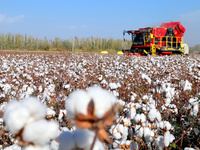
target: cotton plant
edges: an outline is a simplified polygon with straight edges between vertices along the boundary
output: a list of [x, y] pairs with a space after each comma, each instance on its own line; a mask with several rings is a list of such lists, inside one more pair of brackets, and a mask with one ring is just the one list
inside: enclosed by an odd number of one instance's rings
[[[88, 129], [94, 132], [97, 137], [97, 142], [99, 139], [102, 143], [105, 139], [107, 142], [111, 142], [108, 136], [108, 134], [105, 130], [106, 127], [111, 125], [115, 118], [116, 114], [116, 104], [117, 98], [112, 94], [108, 91], [99, 87], [91, 87], [86, 90], [88, 91], [82, 90], [78, 90], [71, 93], [68, 98], [65, 105], [67, 112], [67, 119], [71, 120], [74, 125], [79, 129], [85, 130]], [[61, 143], [66, 141], [65, 140], [61, 140], [60, 146], [61, 145], [63, 144]], [[96, 143], [95, 139], [94, 142]], [[76, 144], [76, 141], [72, 141], [75, 142]]]
[[53, 121], [49, 121], [45, 120], [46, 112], [46, 106], [44, 105], [35, 98], [33, 97], [30, 97], [26, 98], [21, 101], [13, 100], [6, 105], [3, 116], [4, 123], [5, 121], [6, 128], [11, 134], [15, 134], [19, 145], [24, 146], [24, 149], [29, 150], [29, 149], [36, 150], [37, 150], [39, 146], [41, 149], [48, 149], [48, 142], [56, 137], [58, 133], [58, 127], [57, 123]]

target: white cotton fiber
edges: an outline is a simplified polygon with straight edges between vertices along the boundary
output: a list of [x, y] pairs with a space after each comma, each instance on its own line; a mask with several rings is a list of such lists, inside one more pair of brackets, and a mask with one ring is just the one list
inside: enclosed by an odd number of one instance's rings
[[40, 120], [38, 121], [32, 122], [27, 125], [24, 130], [23, 136], [23, 140], [28, 142], [32, 142], [37, 145], [44, 145], [48, 143], [50, 139], [52, 139], [56, 137], [58, 133], [58, 125], [54, 122], [49, 122], [45, 120]]
[[159, 150], [162, 150], [164, 146], [163, 143], [164, 137], [162, 136], [158, 136], [156, 139], [156, 146], [157, 146]]
[[151, 109], [150, 110], [148, 114], [148, 117], [151, 121], [152, 122], [156, 119], [158, 120], [156, 121], [161, 121], [161, 115], [159, 111], [157, 109], [153, 108]]
[[164, 135], [164, 143], [165, 147], [168, 147], [171, 142], [176, 138], [171, 134], [170, 133], [168, 130]]
[[151, 109], [148, 114], [148, 118], [149, 118], [152, 123], [156, 117], [156, 111], [158, 110], [154, 109]]
[[136, 125], [135, 130], [137, 135], [141, 138], [143, 137], [143, 132], [144, 134], [143, 130], [144, 132], [143, 127], [139, 126], [141, 125]]
[[172, 126], [171, 125], [168, 121], [162, 121], [159, 123], [159, 127], [162, 129], [166, 129], [167, 131], [171, 129]]
[[[76, 130], [74, 133], [76, 144], [77, 148], [86, 150], [90, 150], [95, 136], [94, 132], [93, 132], [89, 130]], [[94, 148], [92, 149], [97, 150], [103, 150], [105, 149], [103, 145], [98, 138], [97, 138], [95, 142]]]
[[63, 132], [63, 134], [62, 132], [58, 138], [59, 144], [60, 142], [59, 146], [59, 150], [71, 150], [75, 148], [75, 139], [74, 135], [70, 132]]
[[46, 113], [46, 106], [43, 104], [38, 100], [36, 100], [38, 99], [33, 97], [30, 97], [23, 99], [22, 104], [24, 105], [29, 109], [32, 119], [35, 120], [43, 119], [45, 117]]
[[90, 96], [91, 96], [94, 101], [95, 105], [95, 116], [98, 118], [102, 118], [105, 113], [106, 112], [111, 109], [114, 104], [116, 103], [117, 99], [115, 96], [106, 90], [105, 90], [100, 87], [90, 87], [87, 91]]
[[21, 150], [21, 147], [16, 144], [14, 144], [10, 146], [3, 149], [4, 150]]
[[19, 130], [21, 130], [28, 120], [30, 115], [29, 110], [25, 107], [23, 105], [22, 106], [20, 102], [16, 101], [12, 101], [8, 103], [5, 109], [3, 118], [8, 129], [11, 133], [15, 134], [19, 132]]
[[152, 142], [153, 141], [154, 133], [151, 129], [146, 127], [145, 129], [144, 127], [144, 137], [146, 142]]
[[46, 111], [46, 115], [48, 116], [52, 116], [50, 115], [55, 116], [55, 111], [50, 108], [47, 108]]
[[38, 145], [28, 145], [30, 146], [26, 146], [22, 149], [25, 150], [50, 150], [49, 145], [40, 146]]
[[21, 107], [21, 103], [20, 102], [16, 100], [13, 100], [9, 102], [6, 106], [4, 111], [4, 115], [6, 115], [6, 113], [8, 113], [13, 110], [19, 107]]
[[113, 89], [111, 90], [116, 89], [118, 88], [118, 85], [115, 83], [109, 83], [109, 85], [108, 85], [110, 89]]
[[76, 143], [76, 145], [79, 147], [77, 148], [84, 149], [87, 147], [90, 147], [90, 144], [91, 146], [94, 139], [94, 132], [87, 130], [75, 130], [74, 134]]
[[58, 141], [54, 140], [53, 140], [50, 145], [50, 149], [53, 150], [58, 150], [59, 149], [59, 145]]
[[65, 104], [65, 105], [67, 112], [67, 118], [69, 118], [70, 119], [75, 117], [76, 113], [81, 113], [79, 114], [87, 115], [87, 108], [89, 103], [91, 99], [91, 98], [86, 91], [82, 90], [79, 90], [72, 92], [69, 96]]

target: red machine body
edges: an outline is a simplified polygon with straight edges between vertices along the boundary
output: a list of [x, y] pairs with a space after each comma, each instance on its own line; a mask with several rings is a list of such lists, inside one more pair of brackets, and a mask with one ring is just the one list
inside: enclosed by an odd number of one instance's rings
[[[132, 38], [132, 44], [131, 49], [127, 50], [121, 50], [125, 53], [128, 53], [132, 55], [149, 55], [147, 54], [154, 55], [163, 55], [180, 54], [184, 54], [183, 39], [184, 34], [186, 30], [182, 25], [180, 22], [169, 22], [167, 23], [162, 23], [160, 27], [153, 27], [139, 28], [138, 30], [134, 30], [124, 31], [124, 36], [125, 34], [126, 33], [131, 34]], [[189, 49], [187, 45], [188, 50], [187, 54], [189, 53]]]

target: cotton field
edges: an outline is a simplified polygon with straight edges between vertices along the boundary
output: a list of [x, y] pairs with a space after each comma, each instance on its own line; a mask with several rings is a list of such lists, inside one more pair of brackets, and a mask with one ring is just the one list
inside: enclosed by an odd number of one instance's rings
[[11, 150], [61, 150], [82, 149], [86, 150], [123, 149], [155, 149], [159, 150], [166, 149], [176, 149], [195, 150], [200, 148], [200, 59], [200, 55], [194, 56], [186, 56], [140, 57], [106, 54], [74, 53], [16, 52], [0, 52], [0, 130], [1, 135], [0, 140], [0, 149]]

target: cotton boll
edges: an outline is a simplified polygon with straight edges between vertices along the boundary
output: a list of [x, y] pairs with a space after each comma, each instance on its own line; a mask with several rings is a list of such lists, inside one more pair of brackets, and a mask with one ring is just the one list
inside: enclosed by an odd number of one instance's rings
[[21, 107], [21, 103], [20, 102], [16, 100], [13, 100], [9, 102], [6, 106], [4, 111], [4, 115], [6, 115], [6, 113], [8, 113], [13, 110], [19, 107]]
[[91, 100], [91, 98], [86, 91], [82, 90], [78, 90], [73, 92], [69, 95], [69, 96], [65, 104], [65, 106], [67, 110], [67, 118], [70, 119], [75, 118], [76, 113], [81, 113], [79, 114], [87, 115], [87, 109], [88, 105]]
[[59, 112], [58, 120], [61, 121], [64, 115], [66, 116], [67, 115], [67, 111], [66, 110], [62, 110], [62, 108]]
[[99, 87], [90, 87], [87, 91], [88, 93], [92, 98], [95, 104], [95, 116], [98, 118], [102, 118], [105, 113], [112, 108], [112, 106], [116, 103], [117, 99], [115, 96], [106, 90], [103, 89]]
[[168, 131], [169, 130], [172, 128], [171, 124], [167, 121], [162, 121], [159, 123], [159, 127], [162, 129], [164, 129]]
[[171, 134], [170, 133], [168, 130], [164, 135], [164, 143], [165, 147], [168, 147], [171, 142], [176, 138]]
[[[94, 132], [93, 132], [89, 130], [76, 130], [74, 133], [76, 144], [79, 149], [91, 149], [92, 144], [95, 136]], [[94, 147], [94, 149], [98, 150], [100, 149], [104, 150], [105, 149], [103, 145], [97, 137]]]
[[116, 139], [121, 139], [122, 137], [121, 133], [118, 131], [117, 131], [113, 133], [113, 137]]
[[15, 134], [19, 132], [19, 130], [21, 130], [24, 126], [28, 120], [30, 115], [29, 110], [25, 107], [23, 105], [22, 106], [20, 102], [16, 101], [12, 101], [8, 103], [5, 109], [4, 113], [3, 118], [8, 129], [11, 133]]
[[118, 88], [118, 85], [115, 83], [109, 83], [109, 85], [108, 85], [110, 89], [113, 89], [111, 90], [116, 89]]
[[131, 96], [131, 100], [130, 98], [131, 101], [135, 101], [135, 100], [137, 96], [136, 92], [135, 94], [134, 92]]
[[146, 142], [152, 142], [153, 140], [154, 133], [155, 132], [151, 131], [151, 129], [146, 127], [145, 129], [144, 127], [144, 137]]
[[158, 150], [163, 150], [164, 145], [163, 144], [164, 137], [162, 136], [158, 136], [156, 139], [156, 146], [160, 149]]
[[156, 114], [157, 110], [155, 109], [151, 109], [148, 114], [148, 117], [151, 121], [152, 123], [156, 117]]
[[130, 111], [130, 116], [132, 120], [135, 116], [136, 114], [136, 109], [135, 108], [131, 108]]
[[[14, 144], [10, 146], [3, 149], [4, 150], [21, 150], [21, 147], [16, 144]], [[1, 148], [1, 147], [0, 146], [0, 148]]]
[[55, 116], [55, 111], [50, 108], [47, 108], [46, 111], [46, 115], [49, 116]]
[[136, 125], [135, 130], [137, 135], [141, 138], [143, 137], [143, 132], [144, 134], [143, 130], [144, 132], [143, 127], [139, 126], [141, 125]]
[[142, 73], [142, 79], [144, 79], [150, 84], [151, 84], [151, 80], [146, 74]]
[[131, 120], [127, 118], [123, 118], [122, 121], [123, 121], [123, 125], [126, 126], [126, 127], [131, 125]]
[[48, 143], [50, 139], [52, 139], [56, 137], [58, 133], [58, 125], [54, 122], [49, 122], [45, 120], [41, 120], [33, 122], [32, 122], [26, 125], [26, 126], [24, 130], [23, 136], [23, 140], [28, 142], [32, 142], [37, 145], [44, 145]]
[[134, 118], [134, 122], [137, 123], [141, 120], [140, 114], [137, 114]]
[[199, 104], [197, 103], [193, 106], [193, 110], [191, 111], [191, 115], [197, 116], [197, 115], [199, 111]]
[[53, 140], [50, 145], [50, 149], [53, 150], [58, 150], [59, 148], [59, 143], [55, 140]]
[[59, 150], [73, 150], [71, 149], [75, 148], [76, 143], [75, 142], [75, 138], [71, 132], [63, 132], [63, 134], [62, 132], [58, 138], [59, 144], [60, 142], [59, 146]]
[[143, 113], [139, 116], [141, 116], [141, 121], [142, 123], [146, 122], [146, 117]]
[[160, 122], [162, 118], [161, 115], [161, 113], [157, 110], [156, 114], [156, 118], [158, 122]]
[[30, 112], [31, 117], [30, 120], [36, 120], [43, 119], [45, 117], [46, 113], [46, 106], [40, 102], [40, 101], [33, 97], [29, 97], [24, 99], [23, 98], [22, 104], [28, 108]]
[[112, 146], [113, 144], [113, 148], [117, 148], [121, 142], [120, 140], [114, 140]]
[[93, 132], [88, 130], [75, 130], [74, 135], [76, 143], [78, 147], [79, 148], [84, 149], [86, 147], [91, 145], [89, 144], [92, 144], [94, 137], [95, 136]]
[[38, 145], [28, 145], [30, 146], [26, 146], [22, 149], [25, 150], [49, 150], [49, 148], [50, 150], [49, 145], [40, 146]]

